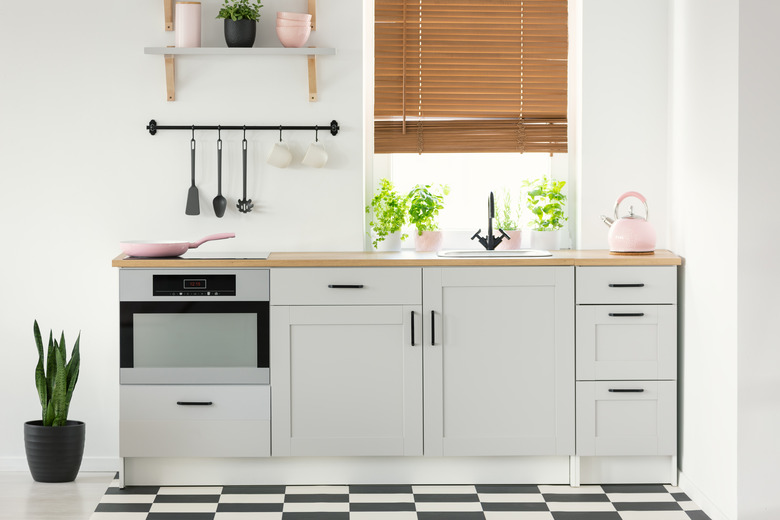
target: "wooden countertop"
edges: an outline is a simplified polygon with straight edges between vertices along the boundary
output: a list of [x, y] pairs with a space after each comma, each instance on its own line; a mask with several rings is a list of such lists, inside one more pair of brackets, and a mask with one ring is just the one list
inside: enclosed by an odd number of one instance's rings
[[683, 259], [668, 250], [657, 250], [652, 254], [629, 255], [625, 254], [610, 254], [608, 250], [561, 250], [552, 252], [554, 256], [534, 258], [442, 258], [433, 253], [420, 253], [411, 251], [379, 253], [375, 252], [289, 252], [271, 253], [267, 260], [221, 258], [206, 259], [168, 258], [136, 258], [121, 254], [112, 260], [112, 266], [125, 268], [252, 267], [329, 267], [432, 266], [536, 266], [547, 265], [568, 266], [666, 266], [681, 265]]

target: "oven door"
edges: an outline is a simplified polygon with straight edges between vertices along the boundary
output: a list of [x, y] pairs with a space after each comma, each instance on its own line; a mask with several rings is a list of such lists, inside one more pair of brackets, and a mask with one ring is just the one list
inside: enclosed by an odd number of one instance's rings
[[269, 384], [269, 303], [265, 301], [124, 301], [120, 303], [120, 384]]

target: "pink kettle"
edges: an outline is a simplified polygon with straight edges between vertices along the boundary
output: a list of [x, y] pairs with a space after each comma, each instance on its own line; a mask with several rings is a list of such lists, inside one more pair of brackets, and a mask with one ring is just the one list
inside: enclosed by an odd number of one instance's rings
[[[608, 238], [610, 253], [653, 253], [656, 242], [656, 234], [654, 229], [648, 221], [648, 209], [645, 197], [636, 191], [629, 191], [619, 196], [615, 202], [614, 213], [614, 219], [601, 215], [602, 220], [610, 227]], [[638, 198], [645, 206], [645, 216], [635, 215], [633, 211], [633, 206], [629, 206], [628, 216], [618, 217], [618, 209], [621, 202], [628, 197]]]

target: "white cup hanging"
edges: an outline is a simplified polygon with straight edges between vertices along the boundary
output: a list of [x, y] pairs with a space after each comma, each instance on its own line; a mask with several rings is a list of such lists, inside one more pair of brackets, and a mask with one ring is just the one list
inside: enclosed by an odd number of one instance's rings
[[315, 127], [315, 142], [310, 144], [302, 160], [303, 165], [316, 168], [322, 168], [327, 162], [328, 158], [328, 154], [323, 144], [318, 142], [318, 127]]

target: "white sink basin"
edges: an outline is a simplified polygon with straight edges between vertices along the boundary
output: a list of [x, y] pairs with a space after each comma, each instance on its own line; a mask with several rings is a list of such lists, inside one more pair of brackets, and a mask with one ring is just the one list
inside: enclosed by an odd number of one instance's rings
[[545, 257], [552, 256], [552, 253], [546, 250], [522, 249], [516, 250], [444, 250], [437, 253], [438, 257], [463, 258], [473, 257], [476, 258], [484, 258], [529, 257]]

